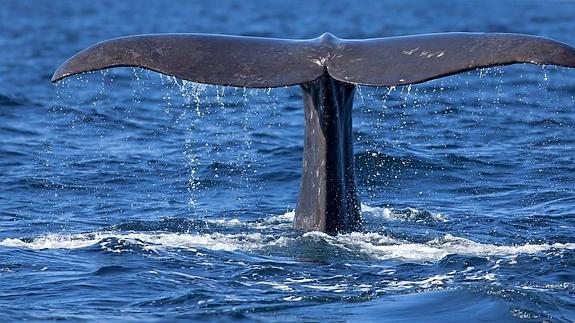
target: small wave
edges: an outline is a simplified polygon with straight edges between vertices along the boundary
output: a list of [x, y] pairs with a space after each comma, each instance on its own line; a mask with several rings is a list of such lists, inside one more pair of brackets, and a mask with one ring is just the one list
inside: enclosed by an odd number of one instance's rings
[[23, 106], [30, 103], [25, 99], [26, 98], [7, 96], [9, 95], [0, 94], [0, 106], [5, 107], [10, 107]]
[[[532, 244], [514, 245], [499, 245], [479, 243], [468, 239], [447, 235], [422, 243], [396, 239], [380, 233], [367, 233], [357, 232], [332, 236], [319, 232], [308, 232], [301, 235], [292, 235], [270, 234], [257, 232], [243, 233], [127, 233], [107, 231], [91, 233], [71, 234], [52, 234], [30, 239], [6, 238], [0, 242], [0, 246], [7, 247], [38, 250], [49, 249], [77, 249], [95, 246], [99, 246], [101, 250], [117, 253], [139, 250], [155, 252], [168, 249], [184, 249], [194, 251], [199, 249], [217, 251], [270, 252], [288, 252], [295, 255], [300, 249], [323, 248], [332, 248], [337, 251], [338, 257], [357, 257], [381, 260], [394, 260], [419, 263], [436, 262], [450, 255], [460, 255], [478, 257], [504, 257], [522, 254], [535, 254], [551, 251], [575, 249], [575, 243]], [[292, 211], [277, 217], [282, 221], [291, 216]], [[236, 225], [240, 221], [231, 220], [232, 225]]]
[[100, 276], [111, 275], [115, 275], [119, 273], [130, 271], [130, 268], [125, 266], [117, 265], [112, 265], [108, 266], [103, 266], [93, 272], [93, 275]]
[[227, 228], [276, 229], [285, 229], [290, 228], [295, 212], [292, 210], [282, 214], [272, 215], [261, 219], [255, 220], [242, 221], [238, 218], [217, 219], [209, 218], [193, 219], [182, 217], [166, 217], [159, 220], [153, 221], [133, 220], [114, 225], [101, 231], [118, 232], [158, 232], [181, 233], [189, 233], [190, 231], [199, 232], [212, 232]]
[[333, 236], [320, 232], [309, 232], [304, 234], [299, 238], [281, 238], [275, 241], [276, 244], [287, 247], [297, 239], [306, 240], [309, 244], [323, 242], [346, 251], [350, 251], [354, 254], [359, 254], [371, 259], [384, 260], [396, 260], [419, 263], [423, 262], [436, 262], [452, 254], [479, 257], [506, 256], [515, 256], [521, 254], [534, 254], [554, 250], [575, 250], [575, 243], [531, 244], [504, 246], [478, 243], [464, 238], [456, 237], [448, 234], [443, 237], [432, 240], [426, 243], [415, 243], [408, 241], [399, 240], [377, 233], [363, 233], [357, 232]]

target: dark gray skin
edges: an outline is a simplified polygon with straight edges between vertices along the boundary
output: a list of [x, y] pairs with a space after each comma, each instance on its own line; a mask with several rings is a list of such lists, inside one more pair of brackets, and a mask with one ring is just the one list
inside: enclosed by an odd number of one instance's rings
[[335, 80], [327, 72], [313, 81], [301, 84], [303, 93], [305, 124], [304, 155], [303, 171], [294, 220], [294, 227], [299, 229], [321, 231], [331, 233], [353, 231], [361, 228], [360, 204], [356, 191], [354, 175], [354, 162], [352, 128], [352, 109], [355, 85]]
[[101, 42], [75, 55], [58, 68], [52, 78], [53, 82], [78, 73], [122, 66], [141, 67], [194, 82], [218, 85], [261, 88], [300, 85], [303, 91], [305, 122], [304, 166], [294, 221], [294, 228], [308, 231], [315, 230], [333, 234], [361, 229], [360, 205], [355, 186], [352, 138], [352, 108], [355, 85], [390, 86], [413, 84], [478, 68], [519, 63], [546, 64], [575, 68], [575, 49], [565, 44], [545, 38], [515, 34], [446, 33], [360, 40], [342, 40], [328, 33], [311, 40], [292, 40], [197, 34], [173, 34], [130, 36]]

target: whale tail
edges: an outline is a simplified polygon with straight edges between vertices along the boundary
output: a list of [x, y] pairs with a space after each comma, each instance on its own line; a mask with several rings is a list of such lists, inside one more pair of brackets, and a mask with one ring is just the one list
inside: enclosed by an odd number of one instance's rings
[[145, 68], [191, 81], [210, 84], [246, 87], [276, 87], [300, 84], [303, 92], [305, 123], [304, 164], [293, 227], [305, 230], [315, 230], [334, 233], [356, 230], [361, 227], [360, 205], [355, 185], [352, 126], [352, 108], [355, 85], [391, 86], [417, 83], [477, 68], [518, 63], [550, 64], [575, 68], [575, 49], [557, 41], [525, 35], [504, 34], [449, 33], [361, 40], [343, 40], [328, 34], [309, 40], [289, 40], [191, 34], [141, 35], [114, 39], [97, 44], [77, 54], [60, 66], [52, 78], [53, 82], [74, 74], [112, 67], [129, 66]]
[[199, 34], [169, 34], [132, 36], [113, 39], [99, 43], [76, 54], [57, 69], [52, 78], [53, 82], [74, 74], [114, 67], [140, 67], [194, 82], [243, 87], [277, 87], [306, 83], [318, 78], [326, 70], [329, 75], [339, 81], [355, 84], [378, 86], [393, 86], [417, 83], [478, 68], [519, 63], [548, 64], [575, 68], [575, 49], [563, 43], [544, 38], [519, 34], [475, 33], [445, 33], [360, 40], [346, 40], [337, 38], [328, 33], [311, 40], [294, 40]]

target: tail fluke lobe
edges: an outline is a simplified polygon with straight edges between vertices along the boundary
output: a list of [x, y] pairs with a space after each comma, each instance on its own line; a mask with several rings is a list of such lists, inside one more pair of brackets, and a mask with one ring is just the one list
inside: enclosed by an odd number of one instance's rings
[[392, 86], [418, 83], [479, 68], [520, 63], [544, 64], [575, 67], [575, 49], [565, 44], [549, 39], [519, 34], [475, 33], [446, 33], [363, 40], [364, 41], [344, 41], [328, 64], [329, 75], [341, 81], [372, 86]]
[[113, 39], [95, 45], [75, 55], [58, 68], [52, 78], [53, 82], [74, 74], [113, 67], [129, 66], [145, 68], [191, 81], [210, 84], [246, 87], [275, 87], [306, 83], [321, 76], [326, 69], [329, 75], [340, 81], [356, 84], [379, 86], [391, 86], [417, 83], [478, 68], [519, 63], [545, 64], [575, 67], [575, 49], [565, 44], [545, 38], [516, 34], [446, 33], [360, 40], [342, 40], [327, 34], [315, 39], [305, 40], [292, 40], [197, 34], [169, 34], [132, 36]]
[[323, 73], [323, 67], [308, 59], [318, 50], [304, 41], [231, 36], [194, 34], [161, 34], [123, 37], [101, 42], [78, 53], [59, 67], [52, 77], [53, 82], [74, 74], [114, 67], [140, 67], [187, 80], [201, 83], [245, 87], [276, 87], [304, 83], [315, 79]]

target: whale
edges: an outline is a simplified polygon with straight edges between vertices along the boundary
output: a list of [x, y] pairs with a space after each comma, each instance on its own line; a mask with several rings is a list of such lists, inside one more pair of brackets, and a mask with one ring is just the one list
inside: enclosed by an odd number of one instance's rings
[[116, 67], [139, 67], [194, 82], [225, 86], [263, 88], [298, 86], [302, 89], [304, 116], [304, 134], [303, 167], [294, 219], [294, 228], [305, 231], [320, 231], [329, 234], [345, 233], [362, 229], [361, 208], [355, 181], [353, 145], [352, 113], [355, 89], [359, 85], [386, 87], [415, 84], [475, 69], [521, 63], [575, 67], [575, 49], [565, 43], [542, 37], [520, 34], [498, 33], [442, 33], [366, 39], [341, 39], [325, 32], [321, 37], [302, 40], [202, 34], [156, 34], [121, 37], [100, 42], [77, 53], [62, 64], [53, 74], [52, 82], [80, 73]]

